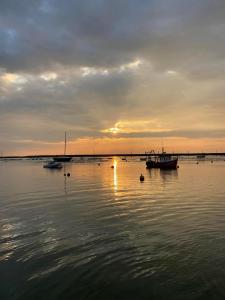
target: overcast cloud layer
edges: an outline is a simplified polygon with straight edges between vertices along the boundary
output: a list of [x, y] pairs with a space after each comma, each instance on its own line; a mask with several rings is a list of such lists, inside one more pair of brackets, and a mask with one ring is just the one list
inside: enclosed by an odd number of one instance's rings
[[25, 147], [28, 140], [39, 143], [61, 141], [64, 130], [69, 131], [71, 139], [115, 137], [132, 138], [178, 137], [197, 138], [225, 138], [225, 125], [224, 121], [225, 101], [225, 2], [221, 0], [151, 0], [115, 0], [111, 1], [93, 0], [72, 1], [50, 0], [37, 1], [23, 0], [19, 1], [1, 0], [0, 8], [0, 151], [15, 152], [17, 148]]

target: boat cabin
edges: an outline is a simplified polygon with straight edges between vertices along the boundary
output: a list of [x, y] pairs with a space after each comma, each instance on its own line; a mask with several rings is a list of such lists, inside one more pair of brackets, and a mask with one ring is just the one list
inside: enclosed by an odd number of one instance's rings
[[171, 155], [167, 154], [165, 153], [167, 152], [164, 152], [158, 156], [160, 162], [166, 162], [171, 161]]

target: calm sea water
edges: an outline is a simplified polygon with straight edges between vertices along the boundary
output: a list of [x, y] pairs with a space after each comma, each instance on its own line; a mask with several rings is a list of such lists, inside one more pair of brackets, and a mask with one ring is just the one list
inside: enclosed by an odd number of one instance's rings
[[[180, 162], [180, 168], [176, 171], [145, 170], [145, 162], [126, 162], [114, 159], [99, 166], [96, 162], [82, 163], [71, 163], [66, 165], [66, 171], [71, 173], [71, 177], [63, 177], [63, 171], [42, 169], [43, 162], [29, 161], [16, 161], [0, 162], [0, 300], [15, 299], [176, 299], [225, 299], [225, 161], [201, 162], [197, 165], [195, 161]], [[145, 177], [145, 182], [141, 183], [138, 178], [142, 172]]]

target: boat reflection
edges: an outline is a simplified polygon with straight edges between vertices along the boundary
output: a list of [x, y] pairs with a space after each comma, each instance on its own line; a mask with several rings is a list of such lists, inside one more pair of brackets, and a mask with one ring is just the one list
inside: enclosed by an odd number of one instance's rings
[[163, 183], [164, 184], [165, 184], [177, 181], [178, 177], [178, 171], [177, 169], [171, 170], [164, 170], [160, 169], [160, 176]]
[[69, 180], [69, 179], [71, 175], [69, 174], [73, 173], [73, 171], [72, 164], [64, 163], [63, 166], [64, 183], [64, 193], [66, 197], [68, 193], [68, 187], [67, 189], [68, 183], [67, 181]]
[[155, 168], [151, 169], [146, 169], [148, 174], [149, 174], [149, 177], [150, 179], [159, 177], [159, 169], [153, 169]]
[[67, 195], [67, 176], [64, 175], [64, 193], [66, 197]]
[[149, 177], [151, 180], [156, 179], [164, 183], [173, 182], [177, 180], [178, 178], [178, 170], [176, 169], [169, 170], [163, 169], [149, 169], [148, 171]]

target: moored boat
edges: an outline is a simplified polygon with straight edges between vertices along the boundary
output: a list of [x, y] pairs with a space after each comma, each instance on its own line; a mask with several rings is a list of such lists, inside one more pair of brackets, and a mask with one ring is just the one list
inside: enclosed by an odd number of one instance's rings
[[58, 156], [60, 157], [55, 157], [52, 159], [56, 162], [67, 162], [71, 161], [72, 157], [66, 156]]
[[154, 155], [156, 154], [150, 156], [146, 162], [146, 166], [149, 170], [151, 168], [168, 169], [176, 169], [177, 167], [178, 157], [173, 157], [169, 154], [168, 154], [165, 152], [163, 150], [161, 154]]
[[43, 166], [43, 168], [54, 169], [61, 169], [62, 168], [62, 164], [59, 162], [51, 161], [47, 163]]

